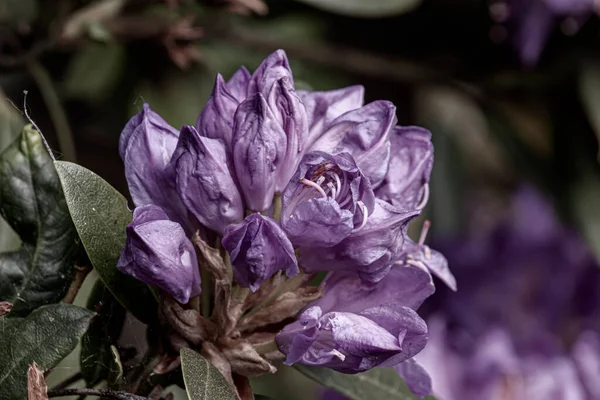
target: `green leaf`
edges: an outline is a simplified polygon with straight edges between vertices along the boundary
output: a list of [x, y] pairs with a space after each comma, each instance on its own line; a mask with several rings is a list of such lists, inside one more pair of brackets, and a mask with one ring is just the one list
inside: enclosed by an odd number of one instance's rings
[[336, 391], [353, 400], [391, 399], [400, 400], [413, 400], [418, 399], [411, 392], [395, 370], [392, 368], [374, 368], [366, 372], [355, 374], [343, 374], [327, 368], [309, 367], [295, 363], [294, 367], [308, 377], [327, 387]]
[[34, 309], [45, 304], [58, 302], [65, 296], [71, 281], [74, 270], [73, 266], [79, 249], [77, 232], [73, 226], [57, 174], [52, 165], [52, 160], [46, 149], [38, 132], [28, 125], [23, 130], [21, 135], [0, 154], [0, 213], [21, 239], [22, 245], [18, 251], [0, 253], [0, 300], [11, 302], [14, 306], [10, 316], [25, 316]]
[[39, 366], [41, 370], [47, 370], [55, 366], [75, 348], [81, 336], [86, 330], [94, 313], [86, 309], [69, 304], [59, 303], [38, 308], [25, 318], [0, 318], [0, 330], [2, 337], [0, 344], [0, 400], [21, 400], [27, 397], [27, 368], [34, 360]]
[[85, 168], [71, 162], [55, 161], [55, 166], [61, 181], [71, 216], [91, 263], [98, 273], [102, 281], [119, 302], [135, 316], [143, 322], [149, 323], [155, 320], [157, 307], [156, 302], [149, 289], [145, 284], [117, 270], [116, 265], [126, 239], [125, 227], [130, 223], [132, 216], [127, 207], [126, 199], [108, 183], [96, 174]]
[[184, 377], [185, 387], [190, 400], [237, 400], [238, 398], [228, 383], [218, 370], [207, 360], [199, 354], [190, 349], [182, 348], [180, 352], [182, 372]]
[[100, 314], [91, 323], [85, 335], [83, 336], [80, 356], [81, 372], [88, 386], [94, 386], [101, 381], [108, 379], [111, 372], [111, 368], [114, 358], [111, 348], [112, 344], [116, 342], [120, 335], [122, 330], [125, 318], [125, 310], [112, 295], [101, 281], [97, 281], [88, 299], [87, 308]]
[[420, 4], [421, 0], [297, 0], [299, 1], [324, 10], [344, 15], [359, 17], [376, 18], [404, 13], [413, 9]]

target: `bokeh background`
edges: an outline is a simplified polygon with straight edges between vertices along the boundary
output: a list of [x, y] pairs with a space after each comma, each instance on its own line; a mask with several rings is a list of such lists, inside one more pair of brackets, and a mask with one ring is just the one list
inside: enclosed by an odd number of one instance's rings
[[[433, 222], [428, 238], [434, 243], [468, 235], [484, 235], [506, 217], [516, 190], [526, 182], [544, 193], [556, 218], [582, 235], [593, 257], [600, 258], [600, 176], [598, 145], [600, 134], [600, 25], [594, 1], [544, 0], [213, 0], [0, 0], [0, 149], [9, 143], [26, 120], [24, 103], [29, 116], [40, 128], [59, 158], [77, 162], [101, 175], [124, 194], [128, 194], [118, 149], [118, 137], [127, 120], [147, 102], [173, 126], [193, 124], [211, 92], [216, 72], [228, 77], [242, 64], [253, 70], [266, 55], [280, 47], [288, 53], [298, 89], [325, 90], [356, 84], [365, 85], [366, 101], [386, 99], [396, 103], [399, 125], [420, 125], [432, 130], [435, 154], [430, 200], [424, 216]], [[321, 390], [293, 372], [289, 375], [260, 379], [254, 382], [259, 393], [280, 394], [278, 398], [311, 399]], [[15, 235], [0, 220], [0, 251], [16, 245]], [[76, 356], [59, 368], [71, 372], [76, 366]], [[411, 228], [417, 236], [421, 225], [418, 221]], [[533, 5], [545, 8], [542, 18]]]

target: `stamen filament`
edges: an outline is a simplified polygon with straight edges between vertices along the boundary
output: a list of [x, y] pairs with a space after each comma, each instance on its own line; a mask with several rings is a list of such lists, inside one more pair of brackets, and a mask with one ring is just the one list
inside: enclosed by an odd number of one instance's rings
[[425, 241], [429, 230], [431, 225], [431, 223], [429, 220], [425, 220], [421, 231], [418, 243], [419, 245], [423, 245]]
[[335, 199], [336, 197], [336, 189], [332, 182], [329, 182], [327, 186], [330, 190], [330, 194], [332, 199]]
[[366, 207], [362, 201], [358, 201], [357, 204], [360, 207], [363, 214], [363, 219], [361, 225], [357, 228], [353, 229], [353, 232], [356, 232], [361, 230], [366, 224], [369, 216], [368, 211]]
[[324, 190], [321, 187], [321, 186], [316, 183], [305, 178], [303, 178], [299, 181], [305, 185], [312, 187], [318, 191], [324, 199], [328, 197]]
[[429, 185], [427, 184], [425, 184], [423, 188], [424, 188], [423, 196], [420, 203], [418, 204], [416, 208], [419, 210], [423, 209], [426, 205], [428, 201], [429, 195]]

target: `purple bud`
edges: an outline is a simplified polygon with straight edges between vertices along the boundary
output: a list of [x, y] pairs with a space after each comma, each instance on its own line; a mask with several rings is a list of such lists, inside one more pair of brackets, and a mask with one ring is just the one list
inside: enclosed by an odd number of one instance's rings
[[293, 87], [293, 78], [291, 69], [286, 55], [283, 50], [277, 50], [264, 59], [261, 64], [257, 67], [248, 84], [248, 97], [260, 93], [266, 98], [268, 98], [273, 86], [283, 77], [288, 77]]
[[165, 171], [165, 167], [169, 161], [177, 144], [179, 132], [172, 127], [157, 114], [151, 110], [149, 104], [144, 104], [142, 111], [131, 118], [121, 133], [119, 144], [119, 151], [125, 167], [125, 173], [131, 196], [135, 205], [156, 204], [163, 208], [172, 220], [187, 225], [187, 213]]
[[307, 247], [299, 249], [301, 262], [307, 272], [324, 271], [351, 271], [359, 274], [362, 279], [372, 282], [377, 282], [387, 274], [400, 251], [406, 238], [407, 225], [414, 216], [418, 215], [418, 211], [402, 211], [381, 200], [377, 199], [374, 209], [363, 228], [354, 232], [338, 244], [329, 248]]
[[351, 155], [344, 153], [333, 155], [322, 152], [313, 152], [304, 156], [296, 172], [283, 192], [282, 226], [294, 244], [302, 246], [311, 246], [328, 247], [336, 245], [353, 232], [363, 228], [374, 209], [375, 198], [369, 182], [356, 165]]
[[228, 148], [230, 148], [232, 139], [233, 120], [235, 112], [240, 102], [229, 90], [221, 75], [217, 74], [213, 91], [203, 110], [199, 116], [195, 126], [201, 136], [223, 140]]
[[232, 172], [226, 150], [223, 141], [200, 136], [194, 128], [189, 126], [184, 126], [176, 149], [168, 168], [176, 182], [176, 188], [185, 205], [201, 224], [221, 234], [227, 225], [242, 220], [244, 211], [243, 202], [237, 186], [232, 177]]
[[249, 82], [251, 77], [251, 75], [247, 69], [243, 66], [237, 70], [226, 84], [228, 90], [239, 103], [246, 99], [247, 95]]
[[277, 170], [283, 162], [285, 156], [286, 142], [286, 135], [281, 126], [276, 119], [263, 96], [259, 93], [250, 97], [239, 106], [235, 115], [234, 133], [232, 145], [233, 162], [240, 187], [245, 198], [247, 207], [255, 211], [262, 211], [267, 209], [271, 206], [276, 184], [276, 174]]
[[428, 199], [428, 186], [430, 175], [433, 165], [433, 146], [431, 142], [431, 133], [424, 128], [409, 126], [411, 127], [396, 127], [391, 137], [391, 155], [388, 172], [383, 183], [376, 191], [378, 197], [391, 203], [400, 208], [407, 209], [423, 209]]
[[[428, 273], [415, 267], [398, 267], [400, 274], [390, 274], [391, 282], [374, 284], [363, 283], [351, 274], [335, 274], [325, 282], [325, 295], [300, 315], [297, 321], [285, 327], [276, 337], [276, 342], [279, 348], [286, 356], [286, 365], [298, 362], [308, 365], [329, 367], [344, 373], [357, 373], [379, 366], [393, 366], [411, 358], [423, 349], [427, 340], [427, 325], [410, 306], [419, 304], [434, 290]], [[414, 293], [415, 298], [410, 297], [410, 293]]]
[[341, 115], [349, 111], [362, 107], [364, 102], [364, 86], [357, 85], [329, 91], [314, 92], [299, 90], [297, 92], [305, 107], [308, 119], [309, 132], [307, 142], [309, 146], [323, 134], [330, 125], [332, 121]]
[[283, 77], [274, 84], [268, 99], [268, 103], [276, 118], [281, 125], [286, 135], [286, 143], [284, 159], [277, 171], [276, 185], [275, 190], [279, 192], [283, 190], [296, 170], [301, 160], [304, 149], [308, 131], [306, 112], [304, 106], [295, 92], [291, 79], [287, 77]]
[[168, 215], [159, 207], [152, 204], [135, 208], [132, 223], [126, 227], [127, 240], [118, 262], [117, 267], [120, 271], [148, 284], [159, 288], [170, 294], [177, 301], [182, 304], [188, 303], [190, 298], [200, 294], [200, 276], [195, 251], [193, 245], [186, 235], [182, 227], [177, 223], [169, 220]]
[[243, 287], [250, 287], [251, 291], [256, 291], [261, 283], [268, 279], [279, 270], [285, 270], [287, 276], [290, 277], [300, 273], [292, 245], [277, 223], [270, 218], [254, 213], [249, 216], [242, 222], [228, 226], [223, 235], [222, 245], [230, 254], [234, 277], [238, 284]]
[[365, 106], [348, 112], [335, 119], [324, 133], [311, 146], [310, 151], [318, 150], [331, 153], [348, 152], [353, 156], [362, 172], [369, 178], [373, 187], [378, 186], [385, 176], [388, 170], [388, 162], [390, 155], [390, 144], [389, 139], [390, 133], [397, 121], [395, 113], [396, 109], [394, 105], [387, 101], [375, 101]]

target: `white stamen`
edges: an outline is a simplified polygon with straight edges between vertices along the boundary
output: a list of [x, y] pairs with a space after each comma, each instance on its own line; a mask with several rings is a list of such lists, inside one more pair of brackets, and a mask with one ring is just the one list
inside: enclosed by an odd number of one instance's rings
[[346, 360], [345, 359], [345, 355], [338, 351], [339, 350], [332, 349], [330, 353], [342, 361]]
[[333, 183], [331, 182], [330, 181], [327, 185], [327, 186], [330, 190], [330, 195], [332, 199], [335, 199], [336, 197], [336, 189]]
[[431, 223], [429, 220], [425, 220], [421, 231], [420, 236], [418, 243], [419, 245], [423, 245], [427, 236], [427, 234], [431, 225]]
[[326, 178], [324, 176], [320, 176], [318, 180], [317, 179], [316, 184], [320, 186], [325, 180]]
[[346, 196], [346, 199], [341, 203], [339, 203], [339, 206], [342, 207], [349, 203], [352, 199], [352, 197], [350, 196]]
[[429, 185], [427, 184], [425, 184], [423, 188], [424, 189], [423, 194], [423, 196], [420, 203], [418, 204], [416, 208], [419, 210], [423, 209], [426, 205], [428, 201], [429, 195]]
[[357, 204], [360, 207], [363, 214], [363, 220], [361, 224], [358, 228], [353, 229], [353, 233], [354, 232], [360, 231], [366, 224], [368, 219], [368, 211], [366, 207], [362, 201], [358, 201]]
[[427, 267], [420, 261], [419, 261], [408, 259], [407, 261], [406, 259], [406, 264], [414, 266], [426, 271], [428, 271]]
[[318, 191], [321, 195], [323, 198], [327, 198], [327, 194], [325, 192], [321, 187], [321, 186], [314, 182], [304, 178], [303, 178], [299, 181], [305, 185], [312, 187]]
[[336, 182], [336, 196], [333, 198], [336, 199], [338, 197], [341, 190], [341, 182], [339, 177], [337, 173], [329, 172], [328, 174], [330, 177], [333, 176]]

